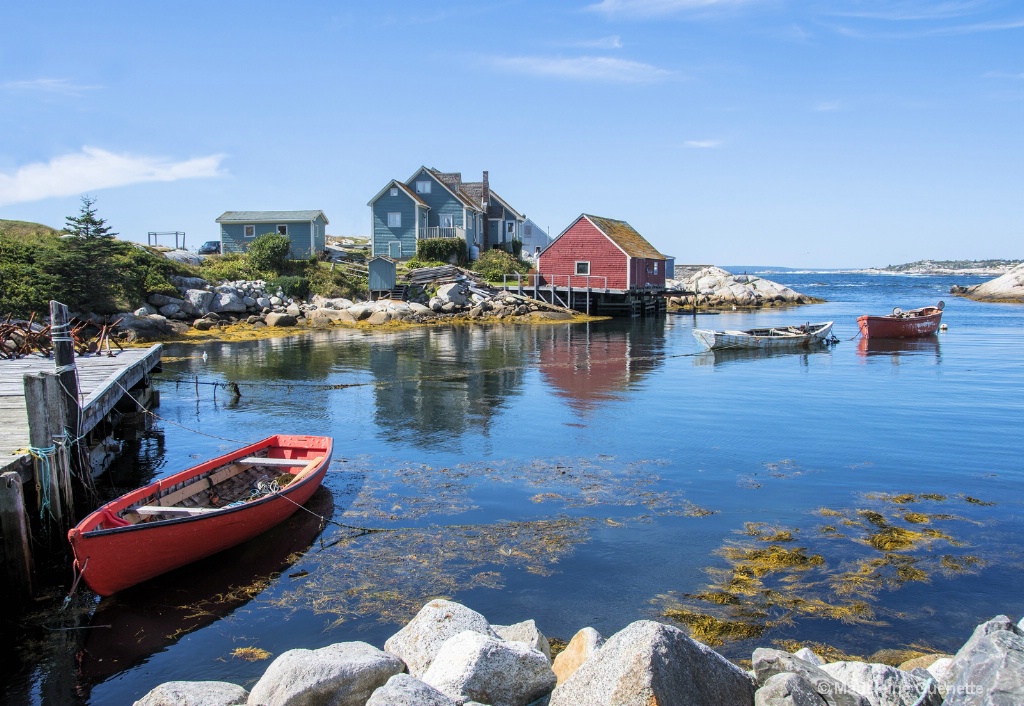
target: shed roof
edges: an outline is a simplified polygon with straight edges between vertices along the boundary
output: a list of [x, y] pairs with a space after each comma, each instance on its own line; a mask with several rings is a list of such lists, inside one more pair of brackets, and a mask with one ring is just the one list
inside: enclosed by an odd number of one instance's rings
[[667, 258], [658, 251], [631, 226], [624, 221], [584, 214], [581, 218], [586, 218], [626, 253], [628, 257], [663, 260]]
[[216, 219], [216, 223], [243, 223], [266, 222], [285, 222], [310, 221], [321, 216], [326, 223], [330, 223], [322, 210], [300, 210], [298, 211], [227, 211]]

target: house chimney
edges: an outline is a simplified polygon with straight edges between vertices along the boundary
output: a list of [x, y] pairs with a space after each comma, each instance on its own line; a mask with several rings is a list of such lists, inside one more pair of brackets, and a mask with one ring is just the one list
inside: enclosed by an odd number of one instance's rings
[[482, 178], [482, 206], [485, 208], [489, 206], [490, 195], [489, 188], [489, 184], [488, 171], [484, 170]]

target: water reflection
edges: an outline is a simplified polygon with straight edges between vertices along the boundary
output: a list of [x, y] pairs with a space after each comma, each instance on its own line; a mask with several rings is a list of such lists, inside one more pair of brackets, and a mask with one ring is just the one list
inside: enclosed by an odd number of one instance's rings
[[822, 346], [809, 349], [789, 350], [757, 349], [731, 349], [706, 351], [694, 356], [693, 361], [694, 366], [711, 366], [762, 359], [783, 357], [790, 358], [802, 365], [808, 365], [810, 356], [822, 355], [831, 356], [831, 348]]
[[894, 365], [899, 365], [901, 357], [912, 356], [933, 356], [937, 365], [941, 360], [940, 344], [938, 336], [934, 335], [926, 337], [914, 338], [888, 339], [884, 338], [861, 338], [857, 345], [857, 354], [862, 358], [868, 358], [876, 356], [888, 356]]
[[665, 334], [665, 320], [661, 318], [644, 318], [626, 322], [540, 329], [536, 333], [541, 374], [557, 395], [565, 399], [574, 410], [585, 413], [591, 412], [608, 400], [618, 399], [635, 384], [662, 365], [664, 358]]

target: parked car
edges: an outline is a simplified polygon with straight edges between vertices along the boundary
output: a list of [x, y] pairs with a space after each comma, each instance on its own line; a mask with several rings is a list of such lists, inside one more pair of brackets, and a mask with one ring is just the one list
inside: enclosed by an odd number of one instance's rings
[[220, 254], [221, 250], [221, 245], [219, 241], [208, 241], [199, 246], [198, 253], [203, 255], [216, 254]]

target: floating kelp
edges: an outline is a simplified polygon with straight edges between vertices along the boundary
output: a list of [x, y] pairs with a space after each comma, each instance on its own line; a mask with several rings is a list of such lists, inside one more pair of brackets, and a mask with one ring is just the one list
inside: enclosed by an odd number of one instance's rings
[[[738, 533], [743, 539], [727, 541], [718, 551], [728, 567], [713, 566], [706, 569], [711, 581], [703, 591], [686, 594], [669, 594], [657, 597], [663, 616], [687, 627], [695, 638], [713, 645], [759, 637], [772, 628], [793, 624], [804, 618], [831, 620], [849, 624], [882, 625], [875, 606], [880, 592], [898, 590], [907, 584], [928, 582], [936, 572], [948, 575], [976, 570], [984, 564], [977, 556], [936, 555], [934, 544], [961, 545], [945, 527], [921, 527], [929, 523], [965, 521], [956, 515], [903, 510], [908, 503], [944, 503], [947, 497], [933, 494], [875, 494], [864, 495], [865, 500], [881, 501], [881, 507], [842, 510], [820, 507], [813, 514], [839, 522], [818, 527], [818, 533], [800, 534], [799, 529], [748, 521]], [[838, 526], [846, 527], [846, 534], [839, 532]]]
[[240, 647], [234, 649], [231, 653], [233, 657], [247, 661], [254, 662], [268, 659], [273, 655], [268, 651], [260, 648], [252, 647]]

